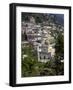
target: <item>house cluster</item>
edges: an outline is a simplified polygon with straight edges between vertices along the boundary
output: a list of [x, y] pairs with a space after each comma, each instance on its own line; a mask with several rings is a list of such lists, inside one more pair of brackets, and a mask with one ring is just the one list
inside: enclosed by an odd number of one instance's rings
[[34, 17], [31, 17], [29, 22], [27, 22], [23, 21], [22, 24], [22, 34], [23, 38], [22, 36], [23, 40], [22, 38], [22, 44], [26, 45], [24, 44], [27, 43], [31, 43], [33, 46], [35, 51], [36, 50], [37, 51], [38, 59], [38, 61], [42, 62], [46, 62], [50, 59], [55, 55], [55, 51], [54, 44], [55, 46], [54, 38], [55, 37], [51, 36], [51, 30], [56, 30], [56, 29], [55, 25], [51, 24], [52, 25], [47, 25], [45, 24], [41, 25], [41, 23], [36, 24], [35, 21]]

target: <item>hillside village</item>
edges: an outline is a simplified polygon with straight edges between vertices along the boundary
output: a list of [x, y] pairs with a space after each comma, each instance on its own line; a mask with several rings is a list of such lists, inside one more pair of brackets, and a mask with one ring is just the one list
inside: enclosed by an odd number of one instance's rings
[[[53, 58], [54, 54], [55, 56], [55, 50], [54, 45], [55, 47], [55, 41], [54, 37], [56, 33], [56, 32], [58, 29], [59, 27], [59, 31], [63, 33], [63, 28], [64, 30], [63, 26], [60, 26], [60, 24], [58, 28], [57, 25], [54, 23], [48, 22], [50, 23], [44, 22], [36, 24], [35, 19], [35, 18], [31, 16], [29, 22], [27, 22], [23, 21], [22, 24], [22, 46], [24, 47], [28, 46], [26, 45], [29, 44], [33, 45], [34, 49], [37, 53], [38, 59], [38, 61], [42, 62], [46, 62], [50, 59]], [[29, 57], [27, 55], [23, 55], [23, 57]]]
[[[51, 76], [60, 75], [64, 75], [64, 21], [63, 17], [65, 16], [61, 15], [63, 16], [52, 14], [42, 14], [28, 13], [24, 13], [22, 14], [21, 31], [21, 75], [22, 77], [39, 76]], [[58, 16], [60, 17], [57, 17]], [[63, 18], [60, 18], [61, 17]]]

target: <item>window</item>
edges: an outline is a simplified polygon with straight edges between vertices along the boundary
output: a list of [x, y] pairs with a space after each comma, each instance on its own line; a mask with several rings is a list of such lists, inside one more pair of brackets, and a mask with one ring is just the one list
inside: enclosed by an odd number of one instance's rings
[[45, 60], [45, 55], [44, 58]]
[[40, 58], [41, 60], [41, 55]]

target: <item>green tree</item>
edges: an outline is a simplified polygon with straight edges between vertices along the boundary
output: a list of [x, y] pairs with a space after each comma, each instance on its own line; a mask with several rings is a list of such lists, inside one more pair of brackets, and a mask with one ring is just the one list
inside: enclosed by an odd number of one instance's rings
[[64, 68], [64, 64], [61, 63], [61, 60], [64, 59], [64, 35], [63, 37], [62, 33], [58, 33], [58, 35], [56, 39], [55, 46], [55, 65], [56, 75], [63, 74]]

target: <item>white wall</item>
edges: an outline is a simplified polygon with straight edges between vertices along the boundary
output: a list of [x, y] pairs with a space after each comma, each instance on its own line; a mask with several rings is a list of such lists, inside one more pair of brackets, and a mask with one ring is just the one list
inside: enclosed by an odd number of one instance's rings
[[[72, 90], [73, 88], [73, 83], [71, 84], [53, 85], [40, 86], [36, 86], [32, 87], [33, 86], [29, 87], [21, 87], [13, 88], [9, 86], [8, 87], [9, 79], [9, 3], [15, 2], [18, 3], [30, 3], [41, 4], [56, 5], [67, 5], [69, 6], [73, 4], [73, 0], [1, 0], [0, 3], [0, 43], [1, 41], [0, 46], [0, 90], [11, 90], [13, 89], [18, 90], [22, 89], [23, 90], [23, 89], [27, 90], [31, 89], [29, 90], [42, 90], [40, 89], [45, 90], [43, 89], [48, 90], [48, 89], [51, 90], [49, 89], [54, 90], [63, 90], [61, 89]], [[72, 67], [73, 69], [73, 66]]]

